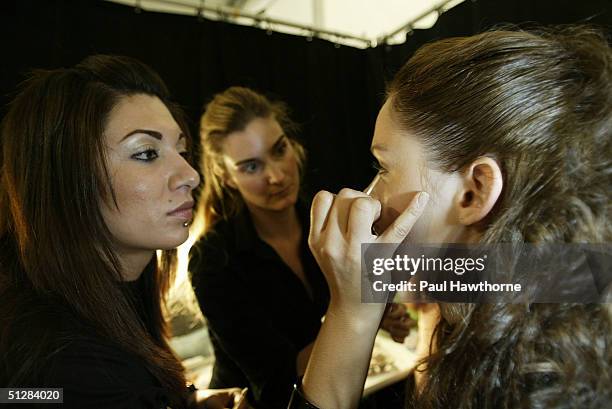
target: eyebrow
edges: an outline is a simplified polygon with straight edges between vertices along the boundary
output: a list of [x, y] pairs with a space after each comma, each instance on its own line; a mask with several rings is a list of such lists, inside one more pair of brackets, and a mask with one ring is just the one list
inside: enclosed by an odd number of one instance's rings
[[[274, 143], [269, 150], [272, 151], [279, 146], [282, 141], [286, 136], [283, 132], [277, 139]], [[257, 160], [257, 158], [248, 158], [234, 163], [234, 166], [238, 167], [239, 166], [246, 163]]]
[[[135, 134], [145, 134], [150, 136], [156, 139], [161, 140], [163, 139], [163, 135], [160, 132], [152, 130], [141, 129], [137, 129], [132, 131], [127, 134], [122, 138], [121, 142], [131, 136]], [[179, 139], [185, 138], [185, 135], [181, 132], [178, 139], [181, 140]]]

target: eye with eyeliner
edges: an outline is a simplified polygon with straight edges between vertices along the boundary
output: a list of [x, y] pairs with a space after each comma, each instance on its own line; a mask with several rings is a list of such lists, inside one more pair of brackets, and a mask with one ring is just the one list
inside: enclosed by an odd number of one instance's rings
[[151, 162], [153, 161], [159, 157], [159, 152], [157, 149], [151, 148], [146, 148], [132, 155], [131, 154], [131, 158], [139, 161], [146, 162]]
[[[138, 151], [130, 156], [130, 158], [138, 161], [145, 162], [152, 162], [160, 157], [160, 148], [154, 145], [145, 145], [135, 149]], [[182, 156], [185, 160], [189, 161], [191, 159], [191, 155], [189, 151], [186, 147], [181, 137], [177, 145], [177, 153]]]

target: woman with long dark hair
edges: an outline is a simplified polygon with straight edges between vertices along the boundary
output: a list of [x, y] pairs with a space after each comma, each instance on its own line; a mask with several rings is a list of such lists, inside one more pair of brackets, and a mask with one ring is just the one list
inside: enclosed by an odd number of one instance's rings
[[[438, 41], [422, 47], [399, 71], [389, 86], [387, 99], [379, 113], [371, 150], [380, 163], [379, 175], [367, 195], [347, 188], [336, 195], [322, 191], [314, 198], [309, 243], [330, 285], [330, 305], [301, 386], [295, 390], [290, 408], [355, 408], [360, 396], [375, 335], [385, 304], [361, 303], [361, 243], [389, 243], [389, 256], [400, 243], [531, 244], [537, 245], [591, 243], [607, 245], [612, 241], [610, 188], [612, 171], [612, 52], [606, 38], [595, 30], [581, 26], [535, 32], [509, 30]], [[421, 309], [418, 352], [422, 358], [409, 389], [408, 408], [609, 408], [612, 395], [612, 313], [609, 304], [479, 303], [432, 303]], [[598, 287], [605, 296], [610, 283], [603, 280]]]
[[170, 99], [168, 90], [158, 75], [142, 63], [126, 57], [92, 56], [72, 68], [36, 72], [24, 83], [1, 124], [0, 153], [0, 386], [13, 388], [36, 387], [63, 387], [63, 407], [144, 408], [183, 408], [200, 406], [221, 407], [231, 403], [233, 391], [222, 392], [208, 400], [187, 388], [182, 365], [168, 345], [163, 306], [175, 256], [174, 248], [186, 240], [193, 205], [192, 192], [199, 184], [199, 175], [188, 163], [190, 136], [179, 109]]

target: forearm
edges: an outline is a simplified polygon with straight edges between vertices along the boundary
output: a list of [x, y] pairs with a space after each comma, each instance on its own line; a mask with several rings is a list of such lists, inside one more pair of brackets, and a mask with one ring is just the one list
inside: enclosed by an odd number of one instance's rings
[[368, 312], [370, 319], [364, 319], [363, 315], [358, 312], [344, 312], [331, 306], [316, 341], [304, 378], [302, 386], [305, 397], [312, 403], [322, 409], [349, 409], [356, 408], [361, 397], [369, 363], [372, 349], [379, 324], [384, 308], [378, 308]]
[[[434, 339], [435, 329], [440, 321], [440, 312], [437, 304], [424, 304], [419, 310], [418, 326], [416, 356], [418, 361], [425, 360], [431, 353], [436, 352]], [[415, 386], [417, 394], [421, 391], [427, 379], [427, 364], [424, 362], [416, 367], [414, 372]]]
[[299, 377], [304, 375], [314, 346], [314, 342], [311, 342], [298, 353], [296, 360], [296, 370]]

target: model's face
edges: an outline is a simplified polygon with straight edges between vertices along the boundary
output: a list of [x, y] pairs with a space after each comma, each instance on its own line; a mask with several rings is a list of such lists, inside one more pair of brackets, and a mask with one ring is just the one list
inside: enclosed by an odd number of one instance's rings
[[261, 210], [282, 211], [295, 204], [298, 196], [300, 180], [299, 176], [298, 161], [292, 145], [279, 124], [273, 117], [267, 118], [257, 118], [253, 120], [241, 131], [234, 132], [228, 135], [223, 142], [222, 151], [226, 175], [225, 184], [239, 191], [247, 206], [252, 211], [257, 209]]
[[110, 113], [105, 133], [107, 163], [117, 204], [114, 204], [110, 195], [101, 206], [104, 219], [114, 237], [117, 252], [123, 256], [160, 249], [172, 249], [183, 243], [188, 238], [188, 228], [184, 225], [192, 219], [192, 191], [199, 183], [198, 173], [185, 161], [186, 141], [179, 127], [166, 107], [158, 98], [141, 94], [122, 98]]
[[377, 120], [371, 149], [380, 166], [380, 170], [375, 180], [371, 195], [382, 203], [381, 217], [375, 225], [377, 232], [383, 232], [407, 206], [418, 191], [427, 191], [430, 195], [430, 199], [424, 212], [407, 237], [408, 242], [419, 243], [445, 243], [458, 241], [463, 227], [458, 223], [453, 204], [458, 200], [457, 195], [460, 185], [459, 175], [437, 171], [433, 163], [428, 162], [423, 147], [414, 135], [400, 129], [393, 120], [389, 101], [380, 110]]

